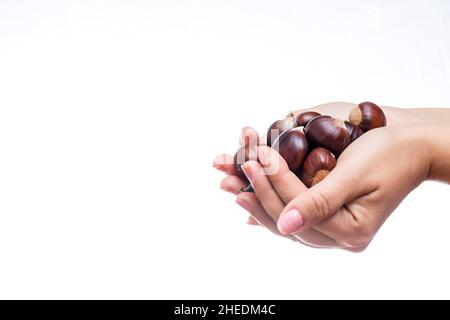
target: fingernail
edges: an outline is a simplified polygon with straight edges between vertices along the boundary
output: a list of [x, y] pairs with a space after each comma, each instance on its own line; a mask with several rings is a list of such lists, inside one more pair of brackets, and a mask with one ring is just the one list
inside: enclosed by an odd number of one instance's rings
[[291, 209], [282, 215], [278, 221], [278, 228], [281, 233], [285, 234], [289, 234], [295, 232], [304, 225], [304, 221], [302, 216], [297, 209]]
[[248, 203], [244, 200], [240, 198], [237, 198], [236, 201], [237, 204], [247, 211], [250, 212], [250, 207]]
[[260, 163], [262, 163], [264, 165], [269, 165], [270, 163], [270, 157], [269, 153], [267, 149], [263, 147], [264, 148], [258, 148], [258, 156]]
[[213, 162], [213, 167], [219, 169], [220, 169], [224, 166], [223, 165], [226, 161], [225, 155], [220, 155], [216, 157]]
[[252, 180], [252, 172], [250, 166], [247, 164], [243, 164], [241, 167], [248, 180], [251, 182]]
[[232, 188], [229, 185], [221, 183], [220, 185], [220, 189], [227, 192], [233, 192]]

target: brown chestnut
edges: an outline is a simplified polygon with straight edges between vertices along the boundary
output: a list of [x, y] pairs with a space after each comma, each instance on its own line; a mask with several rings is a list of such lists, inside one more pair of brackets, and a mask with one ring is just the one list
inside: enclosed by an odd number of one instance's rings
[[248, 144], [244, 145], [238, 149], [234, 156], [234, 164], [236, 171], [237, 175], [245, 181], [248, 182], [248, 180], [245, 174], [242, 169], [242, 164], [248, 161], [253, 160], [257, 161], [257, 149], [256, 145]]
[[349, 117], [349, 121], [353, 124], [360, 127], [360, 129], [364, 132], [368, 131], [375, 128], [382, 127], [386, 126], [386, 119], [385, 115], [383, 111], [380, 107], [375, 104], [371, 102], [362, 102], [350, 112]]
[[246, 192], [255, 193], [253, 188], [250, 182], [246, 187], [242, 187], [240, 190], [240, 192]]
[[297, 124], [293, 113], [289, 113], [285, 119], [275, 121], [269, 128], [267, 132], [267, 145], [271, 147], [272, 144], [277, 138], [279, 136], [283, 133], [295, 127], [297, 127]]
[[297, 127], [285, 132], [278, 137], [274, 142], [272, 147], [277, 150], [287, 163], [290, 170], [294, 172], [300, 168], [307, 153], [307, 140], [303, 131], [303, 128]]
[[324, 148], [332, 152], [337, 158], [351, 142], [350, 135], [344, 122], [327, 115], [323, 115], [314, 118], [309, 122], [305, 130], [306, 138], [315, 146]]
[[346, 127], [352, 143], [354, 141], [364, 133], [358, 126], [356, 126], [350, 122], [349, 121], [345, 121], [344, 123]]
[[312, 111], [308, 111], [310, 112], [304, 112], [297, 115], [296, 120], [297, 126], [301, 126], [306, 127], [306, 126], [310, 120], [316, 117], [321, 115], [320, 113]]
[[334, 155], [329, 151], [320, 147], [313, 150], [306, 158], [304, 162], [303, 167], [300, 174], [300, 178], [303, 183], [309, 188], [313, 186], [323, 180], [336, 165], [336, 159]]

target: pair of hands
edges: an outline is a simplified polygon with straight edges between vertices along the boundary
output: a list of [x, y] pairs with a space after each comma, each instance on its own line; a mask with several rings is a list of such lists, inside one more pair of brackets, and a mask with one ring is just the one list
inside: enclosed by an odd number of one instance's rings
[[[236, 175], [232, 155], [219, 155], [214, 162], [214, 167], [228, 174], [221, 182], [221, 188], [236, 195], [236, 202], [250, 213], [249, 223], [262, 225], [274, 233], [294, 239], [310, 246], [325, 248], [339, 248], [358, 252], [365, 249], [383, 223], [408, 193], [429, 177], [431, 163], [429, 146], [426, 142], [418, 143], [422, 138], [417, 129], [421, 125], [420, 121], [405, 109], [383, 107], [387, 120], [388, 126], [367, 132], [350, 145], [339, 158], [335, 169], [321, 182], [309, 189], [289, 170], [285, 161], [275, 150], [265, 146], [258, 147], [259, 162], [249, 161], [241, 166], [251, 183], [255, 193], [239, 192], [246, 183]], [[300, 111], [314, 111], [344, 119], [355, 105], [348, 103], [331, 103]], [[255, 141], [258, 136], [256, 131], [247, 127], [242, 130], [241, 141]], [[275, 171], [267, 169], [274, 165], [279, 168]]]

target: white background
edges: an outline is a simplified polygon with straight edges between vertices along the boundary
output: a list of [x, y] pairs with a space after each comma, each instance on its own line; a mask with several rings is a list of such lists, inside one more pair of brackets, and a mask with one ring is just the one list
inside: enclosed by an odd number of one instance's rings
[[1, 0], [0, 5], [0, 298], [450, 298], [449, 186], [427, 182], [408, 197], [385, 224], [367, 251], [357, 255], [341, 251], [310, 249], [274, 236], [261, 228], [246, 226], [246, 213], [234, 203], [234, 197], [217, 189], [222, 175], [210, 166], [216, 154], [235, 151], [241, 126], [251, 125], [261, 130], [291, 109], [339, 100], [358, 102], [368, 99], [387, 106], [450, 106], [450, 5], [448, 1], [244, 1], [240, 0], [206, 1], [23, 1]]

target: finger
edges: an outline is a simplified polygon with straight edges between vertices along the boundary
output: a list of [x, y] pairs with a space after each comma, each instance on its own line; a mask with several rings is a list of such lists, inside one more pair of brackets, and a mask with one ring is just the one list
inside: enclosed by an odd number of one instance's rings
[[[248, 161], [243, 165], [243, 169], [247, 176], [252, 182], [252, 185], [255, 193], [250, 196], [257, 198], [263, 210], [259, 211], [261, 214], [256, 217], [252, 212], [251, 215], [264, 225], [268, 224], [271, 221], [268, 228], [272, 228], [272, 224], [275, 225], [285, 205], [280, 199], [265, 175], [263, 170], [257, 162], [253, 161]], [[306, 244], [317, 247], [336, 247], [337, 243], [331, 238], [313, 229], [310, 229], [303, 232], [295, 234], [295, 237]]]
[[299, 194], [308, 190], [308, 189], [301, 181], [289, 168], [286, 162], [276, 150], [266, 146], [258, 147], [258, 156], [261, 166], [262, 166], [267, 177], [274, 189], [284, 203], [288, 203]]
[[213, 163], [213, 167], [229, 175], [236, 175], [237, 173], [234, 164], [234, 156], [227, 154], [223, 154], [216, 157]]
[[220, 189], [230, 193], [237, 194], [241, 192], [241, 189], [246, 187], [248, 183], [244, 182], [243, 180], [236, 176], [228, 176], [224, 178], [223, 178], [220, 184]]
[[248, 179], [251, 183], [257, 197], [261, 203], [263, 207], [267, 213], [273, 220], [273, 221], [277, 221], [280, 214], [285, 205], [283, 201], [279, 198], [277, 194], [271, 185], [259, 163], [255, 161], [248, 161], [241, 166]]
[[296, 233], [292, 234], [292, 235], [304, 244], [312, 247], [319, 248], [339, 248], [340, 246], [334, 239], [323, 234], [313, 229], [310, 229], [300, 233]]
[[247, 224], [250, 225], [260, 226], [260, 225], [257, 220], [256, 220], [251, 216], [249, 216], [247, 220]]
[[[283, 202], [288, 203], [299, 194], [307, 191], [308, 189], [295, 174], [290, 171], [285, 161], [277, 151], [266, 146], [258, 147], [258, 157], [263, 168], [272, 186]], [[314, 229], [310, 229], [303, 232], [295, 233], [294, 236], [299, 238], [306, 244], [317, 247], [337, 247], [338, 245], [334, 239]]]
[[[279, 236], [287, 236], [281, 234], [277, 228], [276, 223], [268, 216], [258, 200], [255, 194], [249, 193], [242, 193], [237, 196], [236, 202], [242, 207], [249, 212], [256, 223], [266, 228], [273, 233]], [[337, 243], [333, 239], [326, 236], [315, 230], [308, 230], [305, 232], [292, 235], [291, 239], [298, 241], [306, 245], [317, 248], [335, 248], [339, 247]]]
[[258, 134], [256, 130], [250, 127], [245, 127], [243, 128], [242, 128], [240, 140], [240, 145], [247, 145], [251, 143], [256, 146], [257, 145], [259, 144], [260, 139]]
[[306, 230], [329, 218], [334, 215], [348, 202], [358, 197], [364, 189], [361, 188], [357, 178], [353, 172], [346, 165], [339, 167], [339, 164], [324, 180], [305, 192], [299, 195], [289, 203], [285, 207], [278, 222], [278, 227], [281, 233], [292, 233]]
[[[279, 231], [276, 224], [266, 213], [264, 209], [254, 193], [244, 192], [237, 195], [236, 200], [237, 203], [248, 212], [249, 212], [254, 219], [261, 225], [265, 227], [270, 231], [275, 234], [281, 236], [286, 237], [286, 235], [282, 235]], [[294, 238], [290, 234], [288, 238]]]
[[258, 224], [263, 226], [276, 235], [286, 237], [292, 240], [300, 242], [305, 245], [317, 248], [326, 248], [337, 247], [337, 243], [332, 239], [321, 235], [319, 232], [315, 231], [307, 232], [306, 235], [301, 234], [291, 235], [284, 235], [280, 233], [275, 222], [266, 214], [263, 207], [262, 207], [255, 194], [251, 193], [241, 193], [237, 196], [236, 201], [237, 203], [246, 210], [251, 213], [252, 217]]

